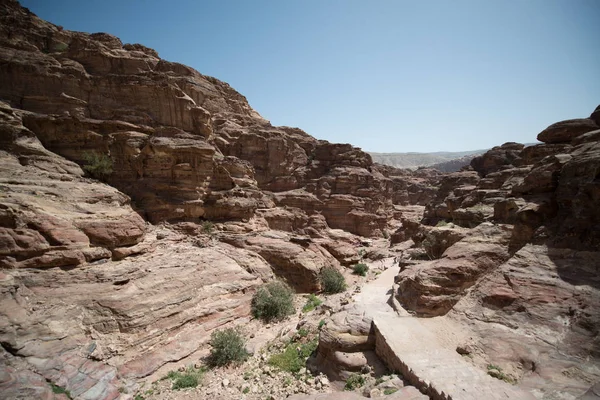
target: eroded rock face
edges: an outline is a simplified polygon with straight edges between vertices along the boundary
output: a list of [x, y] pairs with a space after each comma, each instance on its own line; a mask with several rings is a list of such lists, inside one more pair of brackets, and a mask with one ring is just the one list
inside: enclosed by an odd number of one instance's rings
[[369, 155], [352, 146], [318, 141], [298, 128], [274, 127], [251, 108], [245, 98], [224, 82], [203, 75], [189, 67], [160, 59], [155, 51], [138, 44], [122, 44], [118, 38], [106, 33], [89, 34], [64, 30], [40, 19], [18, 5], [16, 1], [6, 0], [1, 3], [0, 61], [0, 98], [17, 108], [34, 112], [23, 116], [23, 123], [47, 149], [81, 165], [85, 164], [85, 152], [109, 156], [114, 169], [105, 181], [133, 198], [139, 212], [151, 221], [244, 220], [252, 218], [258, 209], [274, 207], [268, 192], [300, 191], [318, 198], [317, 204], [301, 201], [296, 205], [307, 218], [316, 213], [324, 216], [330, 227], [343, 229], [365, 236], [381, 235], [391, 211], [392, 182], [376, 170]]
[[320, 290], [319, 272], [326, 267], [339, 268], [340, 264], [327, 250], [309, 238], [300, 239], [281, 232], [266, 231], [259, 235], [254, 234], [246, 235], [227, 235], [220, 239], [237, 247], [251, 250], [261, 256], [270, 264], [277, 275], [295, 289], [300, 292], [312, 293]]
[[0, 133], [3, 139], [0, 145], [0, 179], [3, 195], [0, 199], [0, 263], [5, 268], [29, 268], [72, 267], [97, 260], [111, 258], [111, 251], [119, 247], [135, 245], [142, 239], [146, 230], [146, 224], [140, 216], [131, 209], [129, 197], [109, 186], [83, 177], [83, 172], [78, 165], [46, 150], [32, 133], [22, 126], [20, 114], [10, 108], [4, 103], [0, 103]]
[[600, 349], [598, 333], [598, 304], [600, 300], [597, 271], [600, 266], [599, 252], [576, 251], [528, 244], [520, 250], [510, 259], [480, 281], [477, 288], [459, 302], [450, 315], [470, 327], [481, 337], [480, 343], [492, 363], [498, 365], [520, 381], [519, 386], [555, 396], [581, 395], [600, 378], [598, 371], [598, 357]]
[[[47, 381], [65, 388], [77, 399], [118, 399], [123, 388], [134, 394], [137, 380], [152, 374], [166, 364], [187, 357], [204, 345], [214, 329], [247, 321], [251, 296], [258, 285], [279, 276], [300, 291], [318, 291], [318, 273], [325, 265], [340, 268], [358, 260], [353, 234], [381, 237], [392, 214], [392, 181], [375, 168], [369, 155], [352, 146], [316, 140], [298, 128], [274, 127], [250, 107], [246, 99], [227, 84], [183, 65], [162, 60], [155, 51], [139, 44], [124, 44], [111, 34], [71, 32], [41, 20], [14, 1], [0, 0], [0, 244], [0, 308], [1, 392], [14, 397], [55, 398]], [[94, 181], [81, 169], [89, 164], [86, 153], [108, 157], [113, 171]], [[337, 243], [336, 238], [349, 235], [345, 243]], [[210, 231], [218, 222], [219, 232]]]
[[600, 164], [599, 145], [600, 137], [596, 122], [592, 118], [559, 122], [545, 129], [537, 138], [545, 143], [527, 147], [513, 143], [500, 146], [473, 160], [471, 166], [474, 170], [451, 174], [443, 178], [435, 199], [426, 206], [422, 226], [413, 220], [403, 221], [403, 225], [394, 235], [397, 241], [411, 239], [424, 248], [421, 254], [426, 254], [424, 237], [439, 229], [455, 229], [451, 223], [467, 228], [464, 238], [447, 248], [439, 259], [422, 262], [406, 260], [397, 279], [398, 290], [395, 296], [406, 308], [426, 317], [446, 315], [471, 328], [478, 340], [478, 346], [488, 364], [498, 365], [521, 386], [549, 398], [579, 397], [600, 379], [598, 314], [600, 254], [599, 180]]
[[[149, 249], [145, 254], [119, 261], [104, 260], [73, 269], [17, 269], [4, 272], [1, 284], [0, 340], [11, 353], [32, 363], [43, 377], [68, 388], [74, 396], [85, 398], [114, 398], [120, 385], [132, 384], [132, 380], [149, 375], [165, 363], [178, 360], [196, 351], [215, 328], [245, 318], [249, 313], [249, 300], [254, 287], [273, 277], [270, 266], [257, 254], [222, 244], [214, 247], [198, 248], [184, 236], [163, 229], [146, 236]], [[68, 372], [73, 368], [81, 370], [86, 367], [82, 376]]]
[[473, 230], [463, 239], [448, 247], [438, 260], [424, 262], [400, 272], [396, 279], [398, 285], [397, 298], [405, 308], [415, 311], [419, 316], [434, 316], [446, 314], [481, 277], [501, 264], [509, 258], [507, 246], [510, 235], [510, 228], [488, 224], [483, 224]]
[[394, 204], [401, 205], [425, 205], [433, 199], [437, 192], [442, 175], [438, 170], [431, 168], [420, 168], [414, 171], [395, 168], [390, 166], [377, 164], [376, 167], [381, 173], [392, 180], [393, 184], [393, 193], [392, 200]]

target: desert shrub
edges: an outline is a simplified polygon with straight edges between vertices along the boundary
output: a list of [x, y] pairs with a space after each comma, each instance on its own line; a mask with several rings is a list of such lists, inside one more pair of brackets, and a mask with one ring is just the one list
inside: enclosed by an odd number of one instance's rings
[[69, 400], [70, 399], [72, 398], [70, 392], [64, 388], [60, 386], [53, 384], [51, 384], [52, 392], [56, 394], [65, 394]]
[[515, 384], [516, 383], [514, 379], [512, 377], [508, 375], [503, 372], [501, 367], [491, 364], [490, 363], [487, 367], [488, 371], [488, 375], [489, 375], [497, 379], [502, 380], [506, 382], [511, 384]]
[[321, 330], [322, 330], [322, 328], [326, 325], [326, 321], [324, 320], [320, 320], [318, 325], [318, 329]]
[[340, 293], [346, 290], [347, 286], [346, 285], [345, 279], [341, 273], [337, 269], [333, 267], [326, 267], [321, 270], [320, 278], [322, 286], [324, 292], [332, 294], [335, 293]]
[[[204, 373], [205, 373], [205, 369], [201, 368], [196, 368], [190, 365], [184, 372], [174, 371], [169, 371], [166, 377], [162, 379], [169, 379], [173, 381], [172, 388], [173, 390], [177, 390], [187, 388], [192, 388], [198, 386]], [[152, 391], [147, 391], [147, 394], [152, 394]]]
[[202, 231], [203, 229], [204, 233], [209, 234], [209, 235], [213, 233], [214, 228], [214, 224], [212, 222], [208, 221], [204, 221], [202, 224]]
[[313, 340], [299, 345], [292, 341], [286, 347], [283, 352], [271, 356], [268, 361], [269, 364], [281, 370], [293, 373], [297, 373], [306, 366], [306, 362], [309, 356], [315, 351], [318, 346], [318, 339], [314, 338]]
[[297, 331], [297, 335], [301, 338], [307, 337], [309, 334], [309, 330], [303, 327]]
[[398, 391], [398, 389], [396, 388], [385, 388], [383, 392], [384, 395], [390, 395]]
[[322, 299], [321, 301], [316, 295], [312, 294], [310, 294], [307, 299], [307, 301], [303, 308], [302, 307], [302, 312], [308, 312], [313, 310], [322, 303]]
[[357, 374], [353, 374], [348, 377], [345, 384], [344, 389], [344, 390], [351, 391], [361, 387], [366, 383], [365, 377], [363, 375]]
[[85, 171], [92, 177], [99, 180], [105, 180], [112, 174], [113, 170], [113, 163], [111, 158], [107, 155], [95, 152], [87, 152], [83, 154], [83, 158], [85, 163], [82, 169]]
[[68, 44], [61, 42], [57, 42], [54, 46], [53, 51], [58, 52], [65, 52], [69, 48]]
[[209, 366], [216, 367], [225, 366], [234, 363], [240, 363], [246, 360], [248, 356], [248, 353], [245, 348], [245, 339], [239, 330], [234, 328], [226, 328], [228, 329], [212, 331], [210, 343], [212, 347], [207, 361]]
[[198, 386], [199, 381], [197, 375], [193, 374], [185, 373], [187, 374], [181, 374], [181, 376], [176, 379], [173, 383], [172, 389], [177, 390], [185, 388], [192, 388]]
[[295, 312], [294, 303], [294, 292], [286, 283], [279, 281], [274, 281], [264, 285], [259, 288], [252, 298], [251, 307], [252, 313], [255, 318], [260, 318], [267, 322], [274, 320], [280, 320]]
[[353, 268], [353, 274], [363, 276], [363, 277], [366, 276], [367, 272], [368, 272], [369, 268], [366, 264], [362, 263], [357, 263], [359, 264], [355, 264]]

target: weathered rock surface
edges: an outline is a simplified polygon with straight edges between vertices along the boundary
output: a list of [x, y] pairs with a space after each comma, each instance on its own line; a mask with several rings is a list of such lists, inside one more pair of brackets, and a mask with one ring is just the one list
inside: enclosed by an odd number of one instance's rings
[[324, 371], [333, 379], [344, 380], [353, 372], [359, 372], [365, 367], [372, 364], [381, 363], [375, 353], [375, 338], [372, 331], [372, 317], [362, 306], [354, 304], [348, 304], [342, 311], [335, 314], [322, 329], [319, 339], [319, 346], [316, 360], [319, 370]]
[[0, 201], [0, 264], [5, 268], [31, 268], [72, 267], [96, 260], [109, 258], [117, 247], [134, 245], [142, 239], [147, 227], [142, 218], [131, 209], [129, 197], [109, 186], [83, 177], [83, 171], [75, 164], [46, 150], [32, 133], [22, 126], [20, 113], [11, 109], [4, 103], [0, 103], [0, 134], [2, 138], [0, 145], [0, 183], [2, 190]]
[[270, 266], [257, 254], [223, 244], [200, 249], [180, 234], [163, 229], [148, 234], [145, 240], [151, 243], [152, 251], [120, 261], [96, 262], [72, 269], [12, 269], [3, 272], [0, 320], [0, 343], [14, 355], [27, 360], [46, 379], [70, 390], [73, 395], [83, 398], [116, 398], [120, 386], [133, 385], [133, 380], [150, 374], [167, 362], [176, 361], [196, 351], [209, 337], [214, 328], [248, 317], [250, 296], [257, 285], [273, 277]]
[[[85, 164], [85, 152], [110, 156], [114, 171], [106, 178], [107, 182], [132, 197], [138, 211], [153, 223], [162, 221], [233, 220], [249, 220], [260, 209], [283, 205], [267, 192], [295, 192], [301, 195], [293, 206], [298, 208], [300, 220], [315, 214], [324, 216], [329, 226], [366, 236], [379, 235], [385, 229], [391, 208], [392, 182], [374, 168], [370, 155], [352, 146], [319, 141], [297, 128], [274, 127], [251, 108], [245, 98], [224, 82], [203, 75], [189, 67], [160, 59], [155, 51], [138, 44], [123, 45], [119, 39], [106, 33], [89, 34], [64, 30], [40, 19], [10, 0], [0, 2], [0, 61], [0, 98], [17, 108], [32, 112], [23, 116], [23, 123], [47, 149], [81, 165]], [[306, 196], [314, 197], [315, 201], [304, 202]]]
[[[12, 0], [0, 0], [0, 342], [2, 349], [0, 397], [65, 398], [51, 392], [50, 383], [66, 388], [75, 399], [111, 399], [135, 392], [137, 380], [195, 352], [204, 345], [215, 328], [248, 320], [250, 299], [257, 285], [279, 276], [301, 291], [319, 290], [318, 273], [324, 266], [350, 265], [358, 260], [354, 235], [382, 236], [392, 215], [392, 181], [375, 168], [369, 155], [352, 146], [316, 140], [298, 128], [274, 127], [251, 108], [245, 98], [223, 82], [201, 74], [186, 66], [160, 59], [155, 51], [139, 44], [124, 44], [111, 34], [71, 32], [41, 20]], [[86, 153], [105, 155], [113, 166], [102, 183], [88, 177]], [[340, 235], [348, 235], [345, 243], [335, 242]]]
[[477, 282], [479, 278], [505, 261], [509, 258], [507, 246], [510, 235], [510, 230], [503, 227], [490, 224], [483, 224], [469, 233], [465, 238], [448, 247], [438, 260], [420, 263], [411, 268], [407, 268], [398, 275], [396, 279], [398, 284], [397, 298], [405, 308], [412, 310], [419, 315], [429, 316], [444, 315], [464, 296], [467, 290]]
[[430, 202], [437, 192], [441, 175], [437, 170], [430, 168], [420, 168], [414, 171], [395, 168], [390, 166], [377, 164], [376, 167], [381, 173], [392, 180], [393, 184], [393, 189], [392, 200], [394, 204], [401, 205], [425, 205]]
[[538, 140], [545, 143], [566, 143], [571, 142], [574, 138], [591, 131], [597, 130], [599, 127], [593, 119], [574, 119], [573, 120], [561, 121], [550, 126], [540, 133], [537, 137]]
[[[392, 236], [392, 241], [420, 245], [423, 251], [399, 244], [400, 252], [417, 256], [402, 262], [396, 297], [408, 308], [423, 316], [448, 315], [471, 327], [489, 363], [498, 363], [524, 387], [550, 399], [581, 396], [600, 379], [598, 334], [600, 221], [600, 159], [598, 109], [587, 119], [564, 121], [546, 128], [538, 137], [542, 144], [527, 147], [507, 142], [472, 161], [471, 168], [442, 177], [429, 169], [409, 173], [373, 164], [370, 156], [353, 146], [316, 140], [298, 128], [274, 127], [251, 108], [245, 98], [223, 82], [201, 74], [186, 66], [160, 59], [155, 51], [138, 44], [124, 44], [111, 34], [71, 32], [41, 20], [12, 0], [0, 0], [0, 385], [3, 398], [65, 398], [52, 392], [48, 382], [67, 388], [76, 399], [117, 399], [125, 389], [135, 392], [137, 380], [198, 351], [216, 327], [247, 321], [250, 298], [257, 285], [279, 276], [301, 291], [319, 290], [318, 271], [325, 266], [349, 266], [361, 259], [353, 234], [382, 237], [402, 225]], [[375, 363], [370, 318], [354, 305], [335, 315], [323, 332], [319, 358], [340, 376]], [[110, 186], [85, 176], [86, 151], [109, 157], [113, 171], [104, 178]], [[420, 210], [407, 205], [426, 205], [422, 227], [417, 222]], [[419, 256], [434, 259], [418, 264]]]
[[427, 245], [435, 238], [431, 233], [449, 226], [449, 222], [469, 228], [464, 237], [445, 250], [439, 259], [423, 262], [401, 260], [402, 269], [397, 278], [398, 291], [395, 296], [405, 307], [419, 315], [428, 317], [446, 315], [471, 328], [478, 342], [475, 347], [485, 363], [501, 367], [499, 377], [513, 380], [540, 398], [578, 398], [600, 379], [599, 336], [600, 315], [598, 311], [600, 256], [600, 219], [599, 210], [600, 137], [596, 123], [591, 119], [562, 121], [545, 129], [537, 138], [544, 143], [523, 148], [521, 144], [509, 143], [496, 147], [471, 162], [472, 171], [463, 171], [445, 176], [436, 197], [426, 206], [422, 226], [415, 221], [403, 221], [403, 225], [392, 237], [395, 241], [411, 239], [423, 248], [420, 254], [416, 249], [405, 253], [427, 255]]

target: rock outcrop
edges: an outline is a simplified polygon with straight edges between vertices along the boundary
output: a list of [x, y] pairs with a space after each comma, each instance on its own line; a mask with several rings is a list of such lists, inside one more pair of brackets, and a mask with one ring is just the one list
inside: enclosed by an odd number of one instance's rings
[[415, 221], [403, 221], [403, 226], [391, 237], [397, 241], [411, 239], [427, 253], [427, 246], [439, 242], [440, 230], [463, 228], [456, 233], [458, 241], [437, 252], [439, 258], [424, 262], [406, 261], [398, 277], [396, 297], [403, 306], [421, 316], [429, 317], [446, 315], [469, 327], [479, 338], [479, 349], [489, 364], [500, 366], [507, 376], [529, 390], [535, 390], [544, 398], [562, 398], [581, 395], [600, 378], [599, 367], [600, 286], [598, 286], [600, 263], [600, 138], [598, 126], [593, 113], [591, 118], [555, 123], [537, 135], [542, 144], [525, 147], [516, 143], [508, 143], [494, 148], [471, 162], [472, 169], [450, 174], [443, 178], [436, 196], [426, 207], [422, 226]]
[[[5, 0], [0, 3], [2, 31], [0, 37], [0, 98], [16, 108], [32, 112], [23, 116], [23, 125], [37, 136], [45, 148], [81, 165], [86, 164], [86, 152], [109, 157], [114, 169], [105, 181], [132, 197], [138, 211], [153, 223], [164, 221], [231, 220], [246, 220], [254, 217], [257, 209], [293, 204], [308, 216], [321, 213], [329, 226], [368, 236], [380, 234], [385, 227], [391, 210], [391, 181], [375, 170], [370, 156], [354, 147], [319, 141], [297, 128], [274, 127], [251, 108], [245, 98], [224, 82], [203, 75], [189, 67], [160, 59], [155, 51], [138, 44], [123, 45], [119, 39], [106, 33], [89, 34], [64, 30], [37, 17], [19, 6], [16, 1]], [[272, 191], [282, 194], [274, 198]]]
[[[299, 291], [318, 291], [320, 268], [349, 266], [357, 260], [356, 235], [382, 237], [394, 212], [392, 201], [393, 182], [375, 167], [370, 156], [354, 146], [317, 140], [298, 128], [275, 127], [251, 108], [246, 99], [227, 84], [182, 65], [161, 59], [155, 51], [139, 44], [124, 44], [112, 34], [72, 32], [40, 19], [13, 0], [0, 0], [0, 367], [0, 397], [65, 398], [52, 392], [50, 383], [67, 389], [75, 399], [115, 399], [126, 391], [133, 393], [140, 378], [150, 376], [165, 365], [197, 353], [215, 328], [243, 323], [249, 319], [251, 298], [257, 286], [278, 276]], [[346, 243], [336, 243], [341, 235], [347, 238]]]

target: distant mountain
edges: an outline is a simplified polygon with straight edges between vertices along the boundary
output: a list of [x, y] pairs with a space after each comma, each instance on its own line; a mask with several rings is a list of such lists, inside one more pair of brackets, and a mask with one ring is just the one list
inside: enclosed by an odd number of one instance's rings
[[[420, 153], [416, 152], [396, 153], [370, 153], [374, 162], [399, 168], [406, 168], [413, 169], [424, 166], [434, 166], [441, 171], [446, 172], [456, 171], [461, 167], [468, 164], [473, 157], [485, 153], [488, 149], [457, 152], [442, 152]], [[445, 164], [452, 161], [452, 163], [448, 165]], [[458, 168], [454, 169], [459, 164]]]

